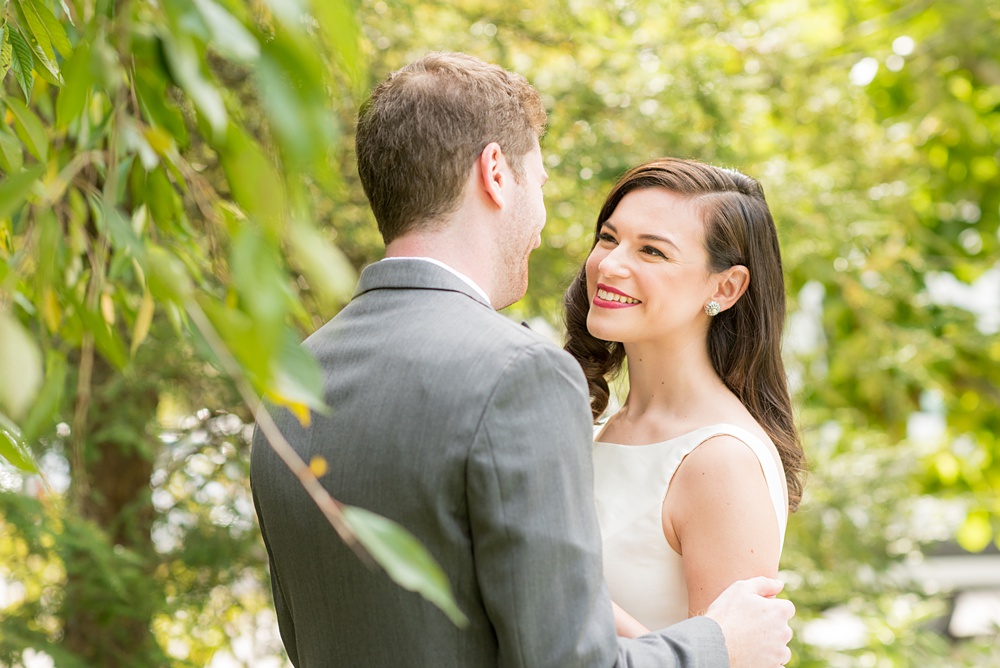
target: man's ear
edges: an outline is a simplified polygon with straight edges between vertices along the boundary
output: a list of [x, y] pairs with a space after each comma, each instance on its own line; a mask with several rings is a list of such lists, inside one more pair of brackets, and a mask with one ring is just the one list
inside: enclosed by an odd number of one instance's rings
[[749, 270], [744, 265], [735, 265], [718, 274], [718, 281], [716, 291], [711, 298], [718, 303], [723, 311], [732, 307], [745, 292], [749, 286], [751, 278]]
[[506, 159], [499, 145], [495, 142], [491, 142], [484, 148], [479, 157], [478, 163], [479, 167], [479, 184], [483, 189], [485, 193], [501, 210], [504, 206], [503, 190], [507, 176], [505, 172]]

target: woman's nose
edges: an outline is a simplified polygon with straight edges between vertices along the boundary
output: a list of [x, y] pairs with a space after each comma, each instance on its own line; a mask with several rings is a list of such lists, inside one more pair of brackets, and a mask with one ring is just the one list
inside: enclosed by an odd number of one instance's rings
[[625, 276], [628, 272], [627, 266], [620, 252], [620, 248], [616, 248], [603, 258], [599, 264], [599, 269], [602, 275], [613, 277], [620, 277]]

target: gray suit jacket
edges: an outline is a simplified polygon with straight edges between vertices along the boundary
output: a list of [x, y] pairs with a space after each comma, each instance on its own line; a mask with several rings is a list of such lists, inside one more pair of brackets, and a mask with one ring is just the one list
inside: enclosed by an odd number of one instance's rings
[[391, 518], [415, 534], [444, 569], [470, 625], [459, 630], [432, 604], [393, 583], [382, 571], [367, 566], [345, 547], [298, 483], [259, 435], [254, 438], [251, 475], [254, 499], [270, 561], [273, 594], [283, 641], [294, 666], [422, 667], [679, 666], [704, 668], [729, 666], [720, 627], [708, 618], [697, 618], [633, 641], [616, 640], [610, 602], [602, 579], [600, 538], [594, 510], [589, 400], [582, 372], [571, 357], [534, 333], [491, 310], [468, 285], [444, 269], [418, 259], [375, 263], [364, 270], [353, 301], [305, 342], [323, 370], [329, 415], [313, 415], [312, 427], [304, 430], [289, 413], [275, 410], [280, 428], [304, 460], [323, 455], [331, 466], [321, 481], [335, 498]]

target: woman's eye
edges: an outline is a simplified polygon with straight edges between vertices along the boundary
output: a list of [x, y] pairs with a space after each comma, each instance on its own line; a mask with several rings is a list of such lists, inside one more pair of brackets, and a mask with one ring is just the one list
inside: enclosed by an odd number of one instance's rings
[[655, 248], [650, 246], [645, 246], [642, 248], [642, 252], [643, 252], [656, 257], [667, 258], [662, 252]]
[[604, 232], [598, 233], [598, 240], [603, 242], [616, 243], [615, 238], [611, 234]]

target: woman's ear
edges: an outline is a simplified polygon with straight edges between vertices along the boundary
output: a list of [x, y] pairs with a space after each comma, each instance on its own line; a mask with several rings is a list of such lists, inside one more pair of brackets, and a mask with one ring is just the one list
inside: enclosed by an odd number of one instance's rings
[[495, 203], [500, 210], [504, 207], [503, 188], [507, 177], [505, 173], [506, 159], [499, 145], [495, 142], [491, 142], [483, 150], [478, 158], [479, 172], [479, 183], [487, 197]]
[[735, 265], [718, 274], [716, 290], [711, 298], [718, 303], [723, 311], [732, 307], [746, 291], [750, 282], [750, 273], [746, 266], [740, 265]]

